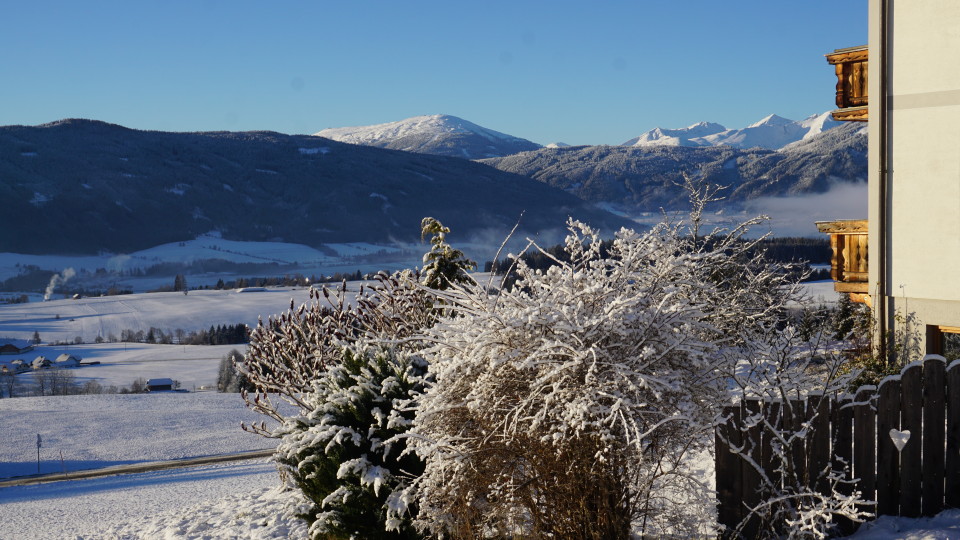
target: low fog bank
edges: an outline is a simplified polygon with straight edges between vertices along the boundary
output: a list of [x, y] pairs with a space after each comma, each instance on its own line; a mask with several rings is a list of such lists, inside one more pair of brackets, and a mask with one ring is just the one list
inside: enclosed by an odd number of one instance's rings
[[770, 216], [769, 229], [776, 236], [789, 236], [812, 237], [819, 235], [815, 222], [867, 218], [868, 196], [868, 188], [866, 183], [837, 183], [827, 192], [823, 193], [784, 197], [764, 197], [749, 201], [745, 205], [746, 213], [751, 215], [764, 214]]

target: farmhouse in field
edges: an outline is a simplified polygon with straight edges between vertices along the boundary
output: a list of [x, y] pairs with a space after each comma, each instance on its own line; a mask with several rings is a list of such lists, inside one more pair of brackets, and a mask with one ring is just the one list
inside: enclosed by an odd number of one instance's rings
[[57, 357], [55, 361], [55, 366], [63, 368], [78, 367], [80, 364], [80, 359], [72, 355], [64, 353]]
[[22, 359], [14, 359], [10, 364], [15, 373], [20, 373], [28, 371], [32, 368], [29, 363]]
[[960, 3], [950, 0], [931, 0], [924, 2], [869, 1], [869, 45], [838, 50], [826, 56], [837, 74], [835, 119], [869, 122], [869, 201], [867, 218], [818, 223], [819, 230], [830, 235], [833, 250], [832, 273], [835, 289], [871, 306], [877, 322], [875, 330], [880, 346], [885, 348], [898, 330], [898, 318], [914, 316], [925, 352], [960, 357], [960, 281], [952, 278], [952, 270], [960, 264], [960, 162], [957, 158], [960, 136], [960, 52]]
[[169, 378], [156, 378], [154, 379], [149, 379], [147, 382], [147, 388], [148, 392], [169, 391], [174, 391], [174, 381]]
[[39, 369], [43, 369], [50, 368], [52, 364], [50, 360], [45, 357], [41, 355], [35, 358], [32, 363], [32, 368], [36, 370]]
[[5, 339], [0, 341], [0, 355], [20, 355], [33, 350], [33, 344], [25, 340], [13, 340]]

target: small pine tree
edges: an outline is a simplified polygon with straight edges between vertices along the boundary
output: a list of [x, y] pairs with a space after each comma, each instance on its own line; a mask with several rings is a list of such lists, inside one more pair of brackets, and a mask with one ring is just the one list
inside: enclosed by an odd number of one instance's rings
[[37, 345], [41, 343], [41, 339], [39, 334], [37, 330], [34, 333], [31, 341], [35, 344], [37, 344]]
[[424, 265], [420, 282], [428, 287], [438, 290], [443, 290], [456, 283], [466, 283], [470, 281], [467, 271], [476, 269], [477, 263], [468, 259], [462, 251], [454, 248], [446, 242], [446, 235], [451, 231], [433, 217], [424, 217], [421, 224], [421, 240], [431, 234], [431, 250], [422, 257]]
[[381, 349], [371, 352], [344, 351], [342, 363], [329, 369], [306, 398], [313, 406], [313, 411], [304, 416], [289, 418], [277, 433], [283, 437], [276, 453], [277, 462], [314, 506], [302, 516], [310, 523], [310, 538], [420, 538], [411, 525], [409, 515], [400, 518], [387, 514], [398, 502], [394, 500], [410, 478], [421, 474], [424, 465], [415, 454], [404, 453], [405, 441], [396, 437], [408, 429], [415, 413], [402, 407], [402, 403], [422, 390], [422, 376], [426, 369], [422, 361], [399, 358], [394, 350]]

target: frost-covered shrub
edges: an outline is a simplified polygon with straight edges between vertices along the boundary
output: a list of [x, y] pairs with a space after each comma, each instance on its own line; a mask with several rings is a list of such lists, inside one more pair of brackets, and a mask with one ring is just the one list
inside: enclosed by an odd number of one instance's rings
[[[430, 291], [419, 286], [417, 273], [403, 272], [392, 275], [377, 274], [375, 284], [361, 287], [353, 303], [349, 302], [345, 284], [332, 291], [326, 288], [310, 290], [310, 302], [295, 309], [292, 303], [289, 312], [261, 321], [251, 333], [250, 345], [239, 370], [257, 390], [241, 393], [248, 405], [257, 412], [277, 422], [284, 422], [286, 415], [279, 410], [277, 398], [292, 404], [305, 416], [314, 407], [303, 398], [312, 391], [314, 382], [324, 374], [328, 368], [339, 363], [344, 350], [361, 341], [369, 343], [382, 342], [391, 343], [400, 348], [420, 347], [408, 341], [435, 320], [434, 298]], [[268, 437], [275, 436], [265, 423], [244, 428]]]
[[[419, 536], [410, 525], [413, 506], [400, 502], [398, 489], [421, 472], [424, 465], [414, 453], [403, 453], [406, 441], [402, 437], [415, 412], [398, 409], [398, 404], [420, 391], [425, 364], [418, 353], [423, 347], [422, 334], [445, 310], [432, 290], [468, 279], [466, 273], [474, 264], [444, 241], [449, 230], [432, 218], [423, 220], [423, 234], [433, 234], [431, 252], [424, 257], [427, 286], [422, 286], [419, 273], [406, 271], [392, 275], [378, 274], [375, 284], [362, 287], [351, 303], [345, 283], [337, 290], [311, 290], [309, 303], [259, 323], [251, 335], [251, 344], [239, 370], [256, 389], [242, 394], [250, 407], [281, 425], [269, 428], [265, 422], [245, 428], [265, 436], [283, 439], [275, 456], [287, 478], [297, 486], [314, 505], [303, 517], [311, 522], [312, 537], [397, 538]], [[294, 415], [277, 401], [277, 397], [295, 407]], [[387, 511], [403, 506], [405, 513]]]
[[740, 242], [740, 233], [701, 237], [680, 226], [660, 225], [644, 235], [621, 229], [605, 257], [601, 257], [599, 233], [580, 223], [571, 222], [564, 261], [542, 272], [518, 263], [516, 287], [490, 296], [482, 285], [464, 284], [437, 294], [453, 311], [427, 332], [429, 371], [435, 382], [415, 400], [416, 416], [408, 443], [426, 462], [425, 472], [407, 491], [407, 499], [419, 502], [418, 526], [433, 533], [460, 536], [552, 536], [566, 538], [625, 538], [633, 534], [703, 534], [710, 525], [691, 513], [690, 500], [702, 498], [707, 491], [683, 466], [684, 457], [709, 447], [718, 407], [728, 398], [726, 382], [736, 355], [728, 352], [749, 341], [758, 321], [778, 317], [786, 299], [781, 275], [747, 254], [752, 245]]
[[274, 434], [283, 438], [274, 455], [282, 470], [314, 505], [303, 517], [311, 524], [309, 531], [312, 538], [411, 538], [420, 537], [411, 526], [408, 517], [388, 521], [387, 510], [397, 495], [397, 491], [422, 472], [423, 464], [413, 453], [404, 454], [404, 440], [395, 437], [407, 430], [413, 416], [413, 411], [401, 411], [397, 405], [419, 392], [425, 366], [419, 358], [399, 355], [390, 348], [375, 348], [358, 352], [344, 351], [342, 362], [329, 368], [302, 400], [312, 408], [307, 415], [288, 418]]

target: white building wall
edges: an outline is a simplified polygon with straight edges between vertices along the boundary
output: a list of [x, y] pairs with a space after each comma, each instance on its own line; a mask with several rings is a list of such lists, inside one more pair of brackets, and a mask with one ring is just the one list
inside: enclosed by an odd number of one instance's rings
[[890, 178], [892, 208], [891, 217], [891, 289], [898, 296], [960, 301], [960, 280], [949, 277], [960, 268], [960, 2], [953, 0], [891, 1], [892, 18], [891, 89], [893, 105], [889, 125], [892, 140]]
[[[960, 326], [960, 241], [960, 0], [889, 0], [889, 45], [888, 71], [890, 104], [888, 160], [888, 290], [892, 307], [904, 314], [915, 313], [921, 324]], [[870, 1], [870, 204], [871, 290], [879, 281], [879, 227], [881, 170], [879, 121], [884, 101], [880, 85], [880, 22], [881, 0]]]

